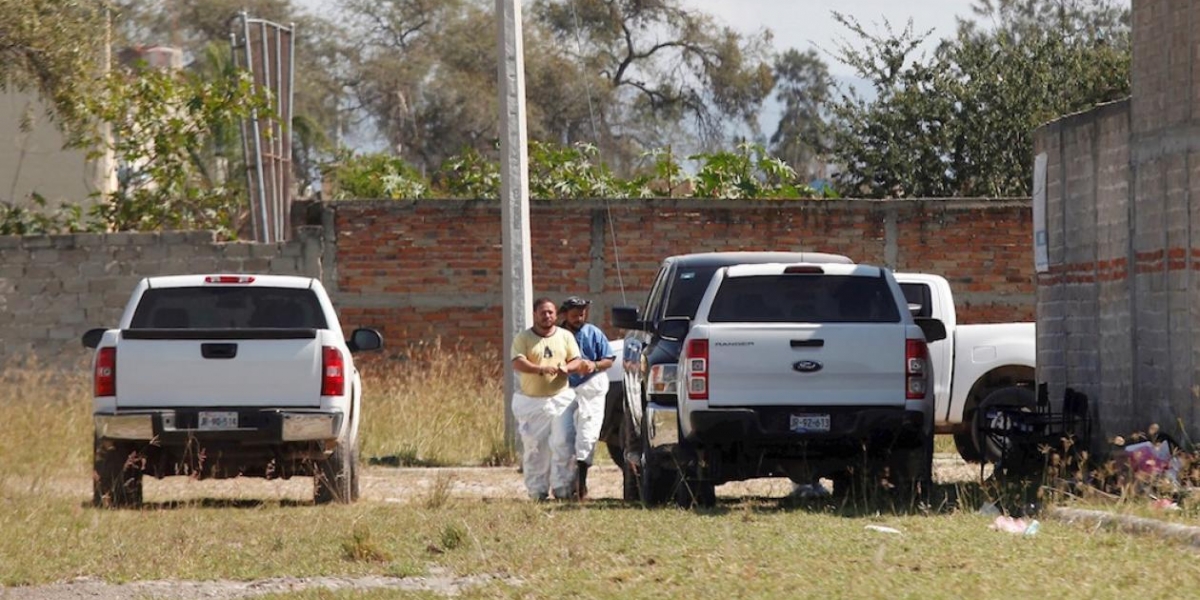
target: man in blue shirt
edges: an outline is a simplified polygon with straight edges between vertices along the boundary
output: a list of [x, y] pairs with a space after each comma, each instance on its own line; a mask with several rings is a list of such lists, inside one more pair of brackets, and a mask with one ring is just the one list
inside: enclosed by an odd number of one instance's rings
[[569, 376], [569, 385], [576, 393], [575, 412], [575, 455], [578, 472], [576, 483], [577, 496], [581, 499], [587, 498], [587, 471], [592, 462], [604, 417], [606, 397], [609, 387], [609, 381], [605, 372], [613, 363], [615, 355], [605, 334], [597, 327], [587, 322], [589, 313], [590, 301], [573, 295], [563, 302], [560, 311], [563, 315], [563, 327], [574, 333], [584, 363]]

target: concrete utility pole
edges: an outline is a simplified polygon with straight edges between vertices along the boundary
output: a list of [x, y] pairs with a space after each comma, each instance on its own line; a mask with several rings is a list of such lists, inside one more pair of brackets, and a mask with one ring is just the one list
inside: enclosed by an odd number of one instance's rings
[[501, 112], [500, 120], [503, 300], [504, 337], [501, 351], [504, 358], [505, 441], [508, 448], [516, 449], [516, 426], [511, 407], [516, 378], [508, 353], [517, 334], [530, 326], [532, 295], [532, 278], [529, 223], [527, 131], [526, 122], [521, 0], [496, 0], [496, 12], [499, 23], [499, 89]]

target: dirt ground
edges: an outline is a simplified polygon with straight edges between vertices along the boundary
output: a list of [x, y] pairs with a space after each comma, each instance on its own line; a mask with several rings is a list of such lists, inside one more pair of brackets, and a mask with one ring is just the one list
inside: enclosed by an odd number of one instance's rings
[[[77, 600], [100, 598], [117, 600], [206, 598], [228, 600], [314, 588], [363, 590], [381, 588], [430, 592], [446, 596], [456, 596], [465, 588], [494, 581], [496, 577], [485, 575], [462, 577], [434, 569], [425, 577], [344, 577], [278, 578], [250, 581], [189, 581], [167, 580], [112, 584], [88, 577], [49, 585], [0, 589], [0, 600]], [[362, 501], [404, 504], [422, 501], [437, 489], [448, 486], [451, 499], [525, 498], [523, 480], [516, 468], [455, 467], [451, 468], [407, 468], [365, 467], [362, 476]], [[149, 504], [204, 499], [220, 499], [310, 501], [312, 492], [311, 478], [296, 478], [286, 481], [267, 481], [256, 479], [197, 481], [179, 477], [160, 480], [146, 479], [143, 499]], [[726, 484], [717, 489], [718, 497], [783, 497], [793, 492], [793, 485], [787, 479], [764, 479]], [[4, 480], [8, 487], [78, 496], [82, 503], [91, 497], [90, 481], [82, 477], [45, 480]], [[979, 480], [980, 466], [966, 464], [954, 455], [938, 455], [935, 459], [935, 479], [940, 483]], [[595, 467], [588, 478], [592, 498], [621, 498], [621, 471], [608, 464]]]

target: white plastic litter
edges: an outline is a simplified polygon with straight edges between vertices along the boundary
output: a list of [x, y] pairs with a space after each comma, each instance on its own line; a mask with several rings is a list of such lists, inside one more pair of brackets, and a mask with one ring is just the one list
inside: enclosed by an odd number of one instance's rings
[[865, 529], [868, 530], [892, 534], [901, 534], [902, 532], [900, 530], [890, 527], [878, 525], [870, 524], [865, 526]]

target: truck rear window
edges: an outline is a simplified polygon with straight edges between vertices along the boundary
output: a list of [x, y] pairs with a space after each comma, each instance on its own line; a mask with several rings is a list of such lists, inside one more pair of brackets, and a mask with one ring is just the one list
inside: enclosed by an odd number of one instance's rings
[[131, 329], [211, 329], [286, 328], [325, 329], [327, 324], [315, 293], [308, 289], [260, 287], [187, 287], [150, 289], [142, 295], [131, 322]]
[[821, 275], [773, 275], [725, 278], [717, 292], [708, 318], [710, 322], [724, 322], [885, 323], [896, 323], [901, 320], [896, 304], [886, 280], [876, 277]]

